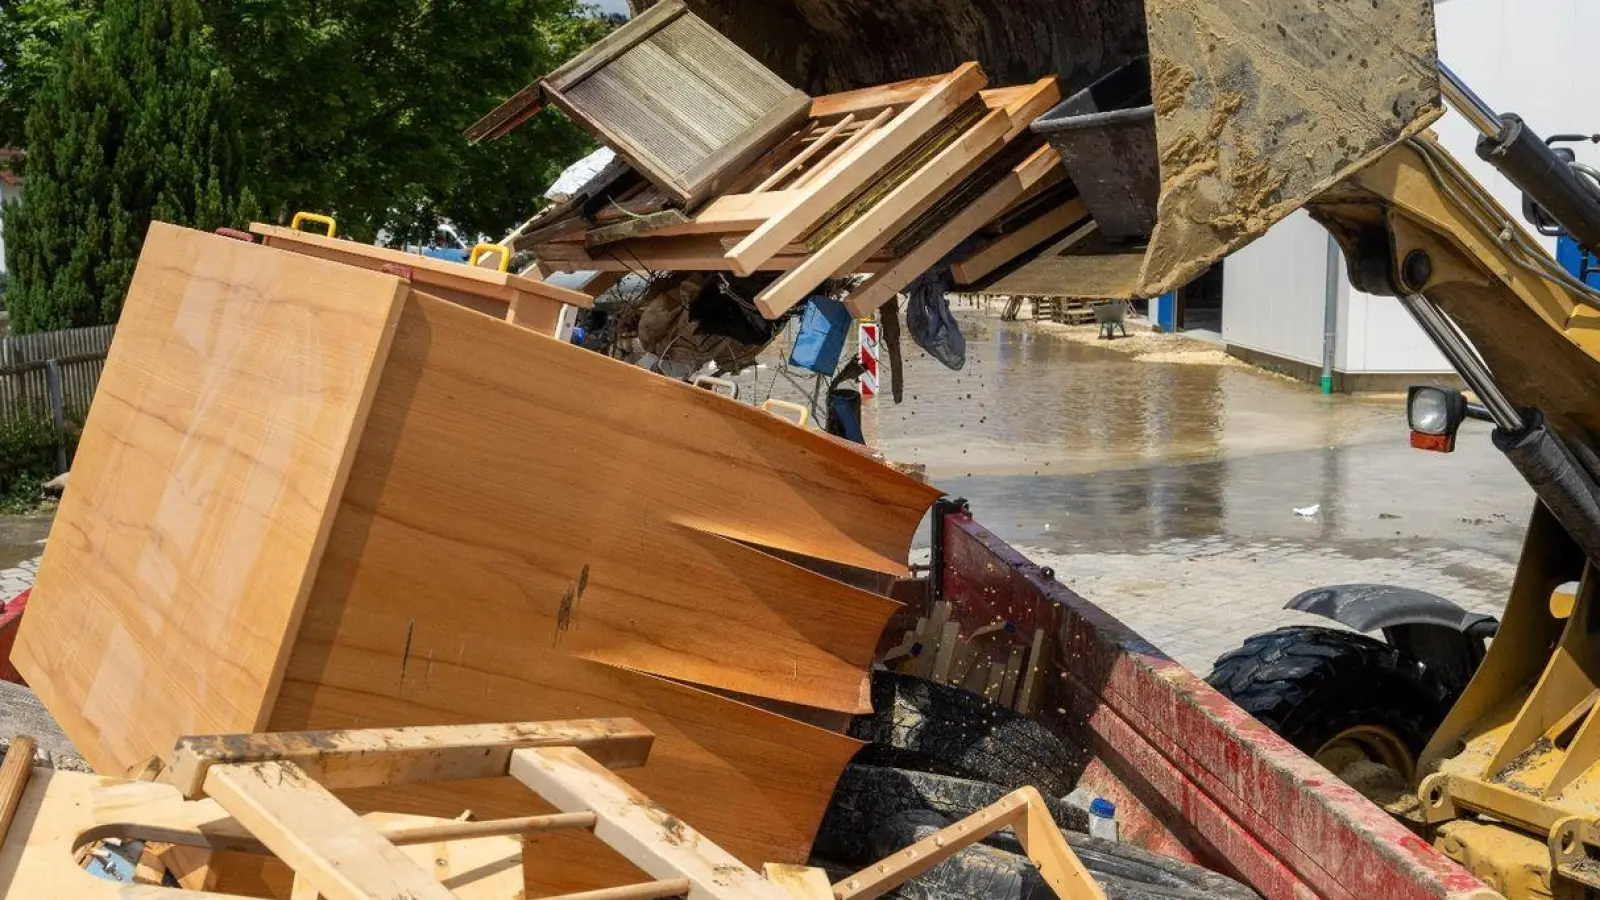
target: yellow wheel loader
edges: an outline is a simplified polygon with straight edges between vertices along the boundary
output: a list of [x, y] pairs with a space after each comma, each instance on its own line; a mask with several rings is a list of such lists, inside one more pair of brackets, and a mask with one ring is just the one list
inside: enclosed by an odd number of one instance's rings
[[[1296, 703], [1330, 703], [1323, 686], [1344, 684], [1340, 726], [1301, 743], [1330, 764], [1374, 763], [1400, 782], [1417, 832], [1511, 899], [1592, 897], [1600, 888], [1600, 610], [1596, 608], [1600, 551], [1600, 295], [1563, 269], [1427, 130], [1449, 103], [1483, 134], [1478, 152], [1527, 195], [1529, 211], [1546, 232], [1557, 225], [1585, 248], [1600, 251], [1600, 194], [1593, 180], [1514, 115], [1498, 115], [1439, 62], [1430, 0], [704, 0], [690, 0], [692, 9], [801, 88], [817, 94], [945, 71], [975, 58], [997, 84], [1060, 75], [1063, 95], [1101, 100], [1039, 130], [1113, 151], [1062, 156], [1102, 236], [1094, 241], [1042, 247], [990, 279], [999, 291], [1141, 299], [1179, 288], [1302, 207], [1338, 239], [1356, 289], [1397, 298], [1450, 361], [1474, 395], [1414, 390], [1410, 415], [1417, 445], [1446, 449], [1462, 419], [1472, 414], [1494, 423], [1493, 438], [1539, 497], [1502, 622], [1466, 615], [1446, 602], [1379, 591], [1366, 597], [1367, 624], [1392, 638], [1326, 667], [1312, 689], [1273, 698], [1280, 725]], [[1335, 617], [1358, 617], [1361, 599], [1336, 594], [1303, 602]], [[1154, 139], [1126, 139], [1131, 127]]]

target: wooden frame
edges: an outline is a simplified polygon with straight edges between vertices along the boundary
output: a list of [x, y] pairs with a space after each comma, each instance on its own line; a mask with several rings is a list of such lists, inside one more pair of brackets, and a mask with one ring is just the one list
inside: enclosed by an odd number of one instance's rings
[[1020, 89], [990, 92], [983, 98], [991, 111], [957, 140], [943, 149], [865, 212], [833, 236], [827, 244], [756, 297], [762, 314], [773, 319], [800, 301], [825, 280], [858, 272], [862, 263], [891, 240], [1008, 143], [1025, 133], [1030, 123], [1060, 101], [1058, 81], [1052, 76]]
[[937, 264], [969, 237], [1028, 192], [1066, 176], [1060, 158], [1049, 146], [1039, 148], [1005, 178], [910, 253], [863, 283], [845, 299], [854, 315], [868, 315], [893, 297], [929, 268]]
[[681, 0], [667, 0], [650, 8], [541, 81], [543, 95], [610, 146], [648, 180], [688, 207], [724, 187], [727, 180], [767, 150], [807, 114], [811, 98], [789, 86], [732, 42], [690, 13]]
[[[0, 773], [0, 808], [23, 810], [23, 825], [0, 828], [0, 881], [29, 900], [222, 900], [222, 893], [161, 888], [164, 862], [142, 859], [136, 888], [88, 875], [72, 851], [104, 839], [142, 839], [172, 847], [276, 856], [293, 870], [293, 900], [521, 900], [526, 880], [523, 836], [585, 830], [654, 880], [583, 893], [585, 900], [654, 900], [677, 895], [699, 900], [872, 900], [1001, 828], [1010, 827], [1061, 900], [1105, 900], [1104, 895], [1070, 849], [1037, 790], [1028, 786], [833, 886], [817, 868], [766, 864], [764, 877], [610, 771], [645, 764], [653, 735], [633, 720], [615, 719], [407, 729], [220, 736], [182, 740], [169, 768], [179, 785], [32, 770], [31, 759], [11, 754]], [[375, 783], [386, 785], [509, 775], [560, 812], [495, 821], [440, 820], [351, 811], [330, 789]], [[463, 856], [489, 863], [449, 870]], [[31, 740], [20, 737], [13, 746], [26, 749]], [[181, 789], [199, 783], [190, 797]]]

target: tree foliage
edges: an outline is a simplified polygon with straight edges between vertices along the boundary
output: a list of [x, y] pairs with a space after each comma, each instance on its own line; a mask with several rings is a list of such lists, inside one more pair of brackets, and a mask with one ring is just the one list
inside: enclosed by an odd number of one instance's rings
[[161, 219], [204, 229], [239, 223], [256, 213], [256, 204], [244, 184], [238, 130], [232, 111], [230, 79], [210, 43], [196, 0], [107, 0], [97, 26], [69, 23], [58, 63], [46, 74], [26, 121], [25, 201], [5, 208], [7, 265], [15, 281], [7, 298], [13, 329], [21, 333], [111, 322], [117, 318], [149, 221]]
[[543, 117], [517, 134], [490, 145], [469, 148], [461, 132], [484, 113], [603, 34], [610, 26], [572, 0], [236, 0], [210, 4], [208, 13], [224, 55], [237, 76], [239, 101], [253, 115], [246, 138], [255, 150], [256, 188], [270, 215], [281, 220], [299, 209], [330, 211], [339, 217], [341, 232], [369, 240], [382, 229], [404, 238], [429, 234], [439, 217], [450, 218], [464, 233], [502, 233], [531, 211], [539, 194], [561, 168], [590, 146], [586, 136], [558, 117]]
[[0, 147], [22, 146], [26, 116], [32, 100], [55, 65], [66, 31], [73, 26], [85, 23], [99, 7], [79, 0], [8, 0], [0, 5]]

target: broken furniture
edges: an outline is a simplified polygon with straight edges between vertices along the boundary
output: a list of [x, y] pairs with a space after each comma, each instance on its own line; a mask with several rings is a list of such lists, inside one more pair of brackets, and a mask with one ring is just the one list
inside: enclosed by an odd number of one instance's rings
[[[1047, 882], [1063, 900], [1104, 900], [1104, 895], [1066, 843], [1037, 789], [1025, 788], [832, 886], [821, 869], [767, 864], [765, 878], [611, 771], [640, 767], [650, 755], [654, 735], [631, 719], [615, 718], [502, 724], [188, 737], [179, 741], [158, 780], [117, 779], [31, 768], [31, 757], [9, 754], [0, 776], [0, 804], [20, 811], [13, 823], [0, 822], [0, 875], [9, 895], [38, 900], [111, 900], [130, 896], [128, 886], [93, 876], [74, 861], [80, 849], [109, 838], [277, 858], [291, 870], [294, 900], [521, 900], [527, 878], [523, 839], [560, 832], [587, 833], [649, 879], [589, 894], [589, 900], [647, 900], [678, 896], [701, 900], [872, 900], [1001, 828], [1012, 828]], [[452, 785], [480, 778], [516, 782], [556, 811], [504, 819], [443, 819], [351, 810], [332, 791], [412, 784]], [[225, 894], [162, 888], [162, 865], [147, 862], [136, 875], [139, 898], [222, 900]]]
[[[433, 296], [417, 281], [159, 223], [149, 232], [12, 659], [97, 772], [123, 773], [188, 734], [627, 715], [657, 734], [656, 751], [634, 782], [745, 861], [803, 861], [838, 773], [861, 745], [841, 733], [848, 717], [869, 709], [867, 674], [880, 630], [898, 605], [886, 593], [906, 568], [914, 527], [939, 493], [837, 441], [724, 397], [629, 366]], [[522, 814], [526, 798], [491, 782], [439, 794], [427, 785], [386, 789], [367, 799], [414, 814], [454, 814], [463, 803], [486, 817]], [[596, 871], [554, 839], [542, 850], [572, 863], [540, 868], [548, 876]]]
[[590, 309], [595, 299], [588, 294], [551, 285], [535, 279], [507, 273], [510, 249], [498, 248], [500, 269], [447, 261], [374, 245], [363, 244], [293, 228], [254, 223], [249, 228], [267, 246], [373, 270], [395, 267], [429, 294], [548, 335], [556, 336], [564, 305]]
[[[990, 270], [1083, 219], [1088, 212], [1063, 180], [1060, 158], [1028, 129], [1062, 98], [1055, 77], [992, 91], [980, 66], [970, 62], [947, 73], [811, 99], [793, 91], [673, 0], [648, 11], [551, 76], [517, 94], [467, 132], [473, 140], [491, 140], [516, 127], [548, 100], [556, 103], [633, 165], [631, 171], [609, 166], [507, 240], [518, 249], [535, 251], [543, 271], [726, 271], [738, 274], [780, 273], [752, 299], [765, 317], [777, 319], [828, 280], [860, 273], [873, 277], [846, 301], [856, 315], [871, 313], [928, 269], [938, 265], [983, 228], [1025, 208], [1028, 244], [1008, 232], [1005, 243], [984, 245]], [[693, 64], [687, 41], [691, 33], [714, 63]]]

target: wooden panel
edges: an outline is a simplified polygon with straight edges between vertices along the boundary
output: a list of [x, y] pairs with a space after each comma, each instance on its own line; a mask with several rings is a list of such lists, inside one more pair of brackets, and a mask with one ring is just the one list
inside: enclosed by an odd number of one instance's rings
[[12, 658], [72, 740], [98, 770], [118, 772], [168, 750], [180, 734], [258, 731], [282, 673], [284, 643], [296, 628], [407, 289], [389, 276], [158, 223], [151, 227], [74, 466], [73, 484], [60, 507]]
[[[622, 715], [636, 718], [658, 736], [649, 764], [631, 782], [748, 861], [801, 860], [838, 772], [858, 744], [840, 736], [620, 666], [810, 705], [866, 709], [865, 666], [893, 603], [761, 552], [761, 545], [877, 571], [901, 571], [916, 523], [937, 492], [825, 439], [733, 401], [419, 296], [408, 306], [290, 667], [274, 730]], [[483, 817], [529, 812], [526, 798], [474, 782], [454, 798], [429, 788], [405, 795], [438, 815], [468, 805]], [[582, 460], [584, 478], [572, 477], [573, 460]]]
[[440, 288], [494, 300], [506, 305], [519, 294], [530, 294], [585, 308], [592, 307], [592, 297], [581, 292], [566, 289], [524, 276], [432, 258], [395, 249], [365, 244], [254, 222], [249, 229], [261, 237], [266, 245], [364, 268], [377, 270], [384, 265], [401, 265], [411, 269], [413, 282], [438, 295]]
[[[761, 546], [893, 575], [904, 574], [910, 538], [936, 490], [752, 408], [571, 346], [503, 326], [423, 296], [408, 304], [341, 511], [329, 557], [379, 586], [453, 597], [457, 612], [504, 625], [511, 614], [532, 646], [756, 696], [852, 712], [864, 711], [865, 668], [892, 602], [759, 551]], [[555, 434], [561, 443], [547, 452], [508, 453], [506, 448], [545, 446]], [[585, 478], [570, 476], [572, 459], [583, 459]], [[336, 593], [319, 584], [316, 603]], [[389, 570], [426, 569], [402, 578]]]
[[626, 159], [655, 185], [690, 207], [721, 187], [772, 146], [806, 116], [811, 101], [686, 10], [682, 3], [670, 0], [628, 23], [543, 82], [545, 95]]
[[861, 285], [847, 299], [847, 304], [855, 315], [866, 315], [892, 298], [926, 270], [937, 264], [986, 223], [1004, 210], [1027, 190], [1050, 176], [1059, 177], [1062, 167], [1059, 155], [1047, 146], [1038, 149], [1012, 173], [955, 217], [915, 250]]
[[980, 67], [969, 63], [952, 72], [889, 122], [846, 152], [826, 175], [815, 180], [793, 206], [766, 222], [726, 255], [740, 274], [750, 274], [780, 249], [818, 224], [835, 208], [876, 177], [885, 168], [975, 95], [987, 82]]

